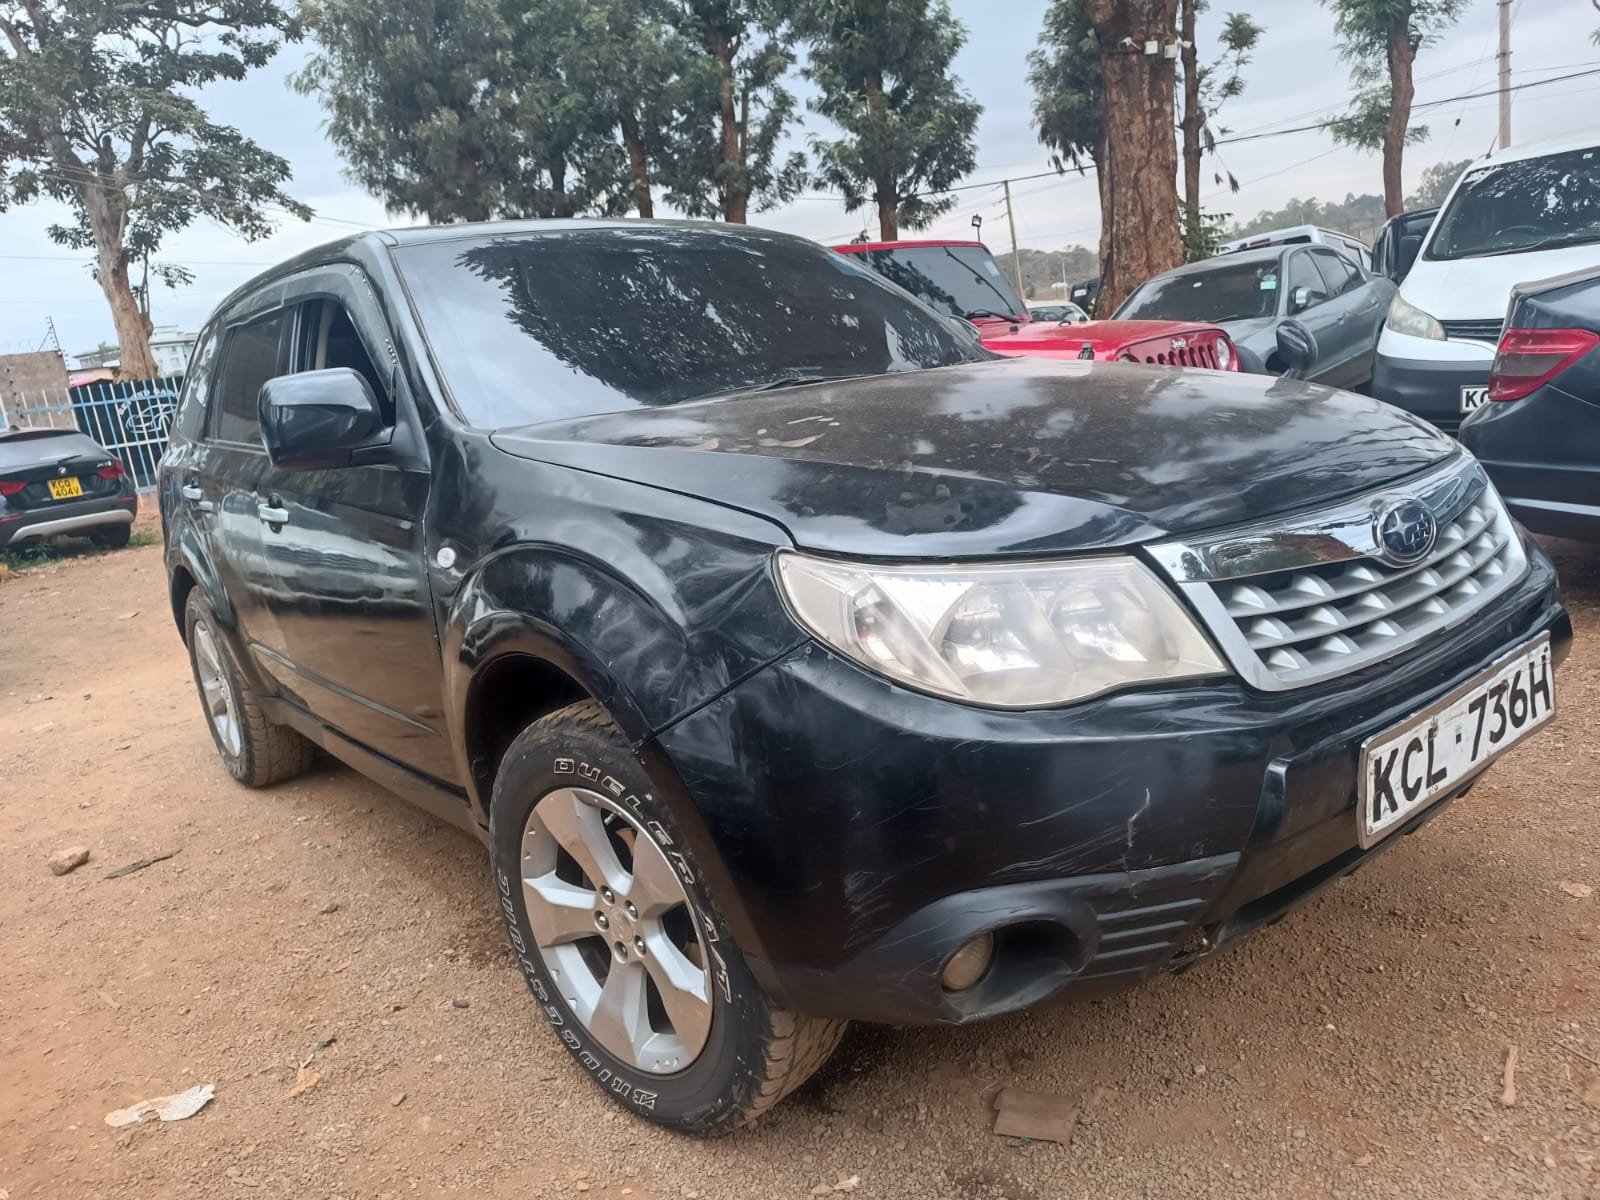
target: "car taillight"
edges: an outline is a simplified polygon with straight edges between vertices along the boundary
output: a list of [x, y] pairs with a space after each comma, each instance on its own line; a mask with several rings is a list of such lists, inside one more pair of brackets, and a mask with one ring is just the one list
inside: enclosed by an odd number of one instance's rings
[[25, 482], [19, 481], [0, 480], [0, 496], [9, 496], [19, 494], [27, 486]]
[[1508, 329], [1502, 336], [1491, 370], [1488, 391], [1489, 401], [1514, 401], [1525, 397], [1552, 379], [1600, 344], [1600, 334], [1582, 329]]
[[117, 460], [113, 460], [110, 464], [99, 469], [97, 473], [99, 477], [112, 480], [120, 478], [126, 474], [123, 464]]

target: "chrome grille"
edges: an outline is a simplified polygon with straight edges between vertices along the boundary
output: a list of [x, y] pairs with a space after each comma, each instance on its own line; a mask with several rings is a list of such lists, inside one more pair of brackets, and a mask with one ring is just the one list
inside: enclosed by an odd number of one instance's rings
[[[1255, 686], [1275, 691], [1321, 681], [1401, 654], [1424, 638], [1469, 616], [1522, 575], [1527, 565], [1521, 541], [1503, 503], [1475, 461], [1465, 457], [1424, 479], [1302, 518], [1277, 529], [1243, 531], [1207, 542], [1156, 546], [1152, 552], [1194, 606], [1239, 674]], [[1438, 530], [1433, 548], [1417, 563], [1399, 566], [1385, 560], [1375, 532], [1375, 517], [1389, 503], [1410, 495], [1422, 500], [1434, 514]]]
[[1503, 321], [1498, 318], [1479, 320], [1444, 320], [1440, 322], [1447, 337], [1453, 339], [1477, 340], [1492, 343], [1498, 343], [1503, 329]]

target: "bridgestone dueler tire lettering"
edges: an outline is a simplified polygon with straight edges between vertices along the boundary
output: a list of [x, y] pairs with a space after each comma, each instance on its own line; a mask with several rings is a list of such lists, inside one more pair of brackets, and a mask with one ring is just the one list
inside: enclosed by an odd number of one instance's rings
[[[491, 846], [499, 903], [516, 958], [540, 1009], [571, 1056], [614, 1101], [659, 1125], [698, 1135], [717, 1135], [751, 1122], [812, 1075], [836, 1048], [847, 1023], [804, 1016], [780, 1008], [757, 986], [667, 806], [656, 799], [640, 763], [602, 707], [587, 700], [547, 716], [527, 728], [508, 748], [496, 777], [491, 804]], [[713, 1016], [707, 1045], [686, 1069], [670, 1075], [651, 1075], [619, 1060], [602, 1047], [577, 1020], [551, 978], [528, 921], [520, 878], [522, 833], [530, 811], [545, 794], [562, 787], [586, 787], [607, 796], [654, 836], [673, 862], [702, 929], [712, 982]]]

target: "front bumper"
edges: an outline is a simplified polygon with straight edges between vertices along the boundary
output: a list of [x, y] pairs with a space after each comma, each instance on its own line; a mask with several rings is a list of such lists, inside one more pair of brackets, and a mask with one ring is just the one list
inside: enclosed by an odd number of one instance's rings
[[[1357, 845], [1355, 803], [1359, 744], [1457, 687], [1517, 644], [1549, 631], [1559, 660], [1570, 643], [1571, 625], [1557, 598], [1554, 569], [1532, 545], [1527, 576], [1466, 627], [1435, 638], [1406, 660], [1290, 692], [1266, 695], [1229, 680], [1118, 694], [1063, 710], [1016, 713], [979, 710], [915, 694], [868, 674], [816, 645], [805, 645], [660, 734], [657, 741], [697, 809], [720, 882], [731, 886], [729, 922], [760, 984], [781, 1002], [801, 1012], [897, 1024], [956, 1023], [1012, 1011], [1052, 996], [1087, 996], [1120, 988], [1216, 948], [1271, 920], [1394, 841], [1364, 851]], [[944, 962], [966, 941], [987, 929], [997, 932], [996, 964], [984, 982], [964, 993], [947, 993], [939, 981]], [[1411, 828], [1437, 813], [1443, 801], [1412, 820]]]
[[99, 528], [133, 523], [137, 512], [137, 495], [129, 488], [114, 495], [62, 502], [46, 508], [29, 509], [17, 514], [0, 510], [0, 548], [29, 540], [69, 534], [83, 534]]
[[1486, 387], [1493, 358], [1458, 360], [1407, 358], [1388, 355], [1381, 348], [1375, 356], [1370, 394], [1375, 398], [1403, 409], [1426, 420], [1447, 433], [1456, 433], [1462, 421], [1461, 394], [1463, 387]]

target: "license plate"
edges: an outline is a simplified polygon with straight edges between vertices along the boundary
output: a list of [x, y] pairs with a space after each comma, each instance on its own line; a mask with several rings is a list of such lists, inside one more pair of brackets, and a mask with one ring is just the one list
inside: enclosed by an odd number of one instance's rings
[[47, 481], [52, 498], [58, 500], [75, 498], [83, 495], [81, 484], [75, 476]]
[[1462, 387], [1460, 394], [1460, 409], [1462, 413], [1469, 413], [1486, 403], [1488, 390], [1485, 385], [1484, 387]]
[[1453, 790], [1489, 762], [1550, 719], [1555, 711], [1553, 673], [1549, 639], [1547, 634], [1509, 654], [1473, 680], [1399, 726], [1367, 740], [1361, 748], [1358, 831], [1363, 848], [1376, 843], [1430, 803]]

